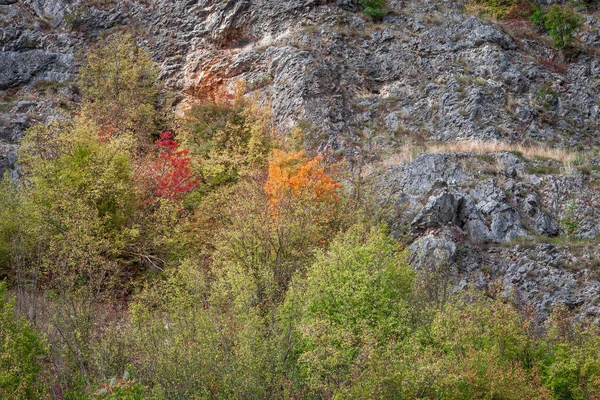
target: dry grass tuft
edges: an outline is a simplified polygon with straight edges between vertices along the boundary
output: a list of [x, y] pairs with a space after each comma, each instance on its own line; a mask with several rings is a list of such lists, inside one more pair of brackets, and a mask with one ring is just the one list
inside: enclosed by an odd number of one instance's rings
[[519, 153], [526, 158], [542, 158], [555, 160], [564, 164], [576, 158], [578, 154], [569, 152], [563, 149], [550, 148], [543, 146], [517, 144], [513, 144], [496, 141], [485, 142], [477, 141], [457, 141], [459, 142], [439, 143], [432, 144], [426, 147], [426, 153], [466, 152], [471, 152], [479, 155], [497, 152], [508, 152]]
[[509, 152], [517, 154], [528, 159], [548, 159], [557, 161], [563, 164], [564, 171], [570, 173], [575, 166], [580, 166], [585, 158], [585, 154], [580, 152], [571, 152], [563, 149], [551, 148], [539, 145], [512, 144], [498, 141], [477, 141], [470, 140], [466, 141], [426, 143], [423, 145], [417, 145], [411, 142], [405, 143], [402, 147], [386, 158], [382, 160], [380, 165], [385, 168], [412, 161], [415, 157], [421, 154], [457, 153], [468, 152], [477, 155], [482, 155], [499, 152]]

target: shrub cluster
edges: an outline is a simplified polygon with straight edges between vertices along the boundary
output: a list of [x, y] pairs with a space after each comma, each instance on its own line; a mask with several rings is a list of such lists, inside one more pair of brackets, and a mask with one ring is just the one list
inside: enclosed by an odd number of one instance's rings
[[42, 337], [23, 317], [15, 318], [15, 298], [6, 301], [7, 296], [5, 283], [0, 282], [0, 397], [8, 399], [27, 399], [38, 398], [45, 390], [43, 382], [39, 381], [39, 376], [42, 369], [42, 360], [46, 356], [48, 349]]
[[451, 277], [441, 265], [415, 272], [408, 264], [405, 250], [370, 211], [376, 207], [345, 195], [339, 174], [325, 156], [304, 151], [298, 142], [277, 140], [268, 113], [245, 95], [241, 83], [233, 95], [218, 93], [192, 108], [182, 119], [171, 118], [160, 103], [154, 62], [128, 37], [113, 37], [87, 56], [80, 81], [84, 102], [68, 120], [30, 128], [24, 139], [20, 157], [24, 178], [16, 185], [6, 178], [0, 190], [0, 268], [17, 300], [6, 300], [5, 285], [0, 286], [0, 398], [128, 399], [295, 398], [583, 399], [600, 397], [600, 337], [596, 328], [575, 323], [566, 309], [558, 307], [546, 326], [538, 326], [497, 292], [469, 290], [449, 296], [447, 289]]
[[563, 50], [569, 48], [575, 38], [576, 33], [580, 27], [582, 18], [571, 6], [555, 4], [544, 10], [528, 0], [470, 0], [466, 6], [466, 10], [477, 15], [490, 17], [501, 20], [528, 20], [536, 27], [549, 34], [552, 39], [553, 45], [556, 49]]
[[387, 9], [386, 0], [358, 0], [359, 5], [361, 5], [365, 14], [370, 16], [374, 18], [380, 18], [384, 17], [387, 13]]
[[501, 19], [505, 18], [513, 12], [516, 8], [520, 8], [524, 1], [520, 0], [472, 0], [467, 5], [467, 10], [472, 13], [484, 16], [492, 17], [497, 19]]
[[537, 9], [531, 16], [531, 22], [536, 26], [542, 29], [549, 34], [552, 39], [554, 47], [561, 50], [570, 47], [575, 37], [575, 33], [579, 29], [581, 22], [581, 16], [570, 7], [565, 5], [554, 4], [546, 10]]

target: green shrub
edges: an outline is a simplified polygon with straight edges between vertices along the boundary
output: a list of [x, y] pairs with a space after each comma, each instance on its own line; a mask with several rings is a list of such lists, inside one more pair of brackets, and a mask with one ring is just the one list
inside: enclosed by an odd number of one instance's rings
[[[132, 346], [137, 355], [136, 360], [141, 380], [161, 395], [156, 397], [173, 399], [194, 398], [291, 398], [281, 394], [283, 381], [286, 344], [281, 330], [273, 324], [272, 315], [263, 318], [257, 308], [247, 308], [242, 312], [230, 311], [227, 306], [207, 301], [210, 296], [199, 268], [186, 262], [179, 271], [174, 271], [167, 281], [145, 290], [142, 297], [131, 308], [133, 319]], [[154, 302], [153, 310], [147, 305]]]
[[14, 256], [14, 239], [20, 230], [21, 222], [18, 217], [17, 211], [19, 207], [18, 197], [14, 184], [10, 179], [6, 172], [3, 178], [0, 182], [0, 280], [8, 275], [12, 260]]
[[574, 322], [571, 314], [565, 305], [558, 305], [553, 312], [547, 322], [548, 332], [539, 344], [539, 362], [543, 380], [555, 399], [595, 399], [600, 395], [600, 337], [597, 326], [586, 327], [581, 323]]
[[23, 177], [29, 183], [25, 188], [25, 205], [31, 204], [39, 215], [40, 230], [45, 232], [45, 241], [49, 248], [45, 258], [46, 266], [56, 277], [64, 278], [62, 285], [70, 281], [73, 288], [82, 286], [82, 279], [91, 279], [97, 273], [101, 276], [111, 269], [112, 278], [116, 272], [109, 267], [114, 265], [107, 256], [119, 256], [125, 246], [123, 240], [132, 240], [133, 233], [128, 230], [136, 192], [131, 179], [131, 166], [127, 140], [115, 140], [109, 143], [103, 143], [96, 133], [99, 127], [90, 121], [79, 121], [75, 123], [52, 124], [48, 126], [37, 126], [28, 130], [22, 141], [20, 161], [24, 171]]
[[539, 9], [538, 9], [533, 12], [533, 13], [530, 18], [530, 20], [532, 24], [540, 28], [544, 28], [544, 17], [545, 15], [543, 10]]
[[536, 89], [535, 96], [534, 95], [535, 102], [539, 105], [543, 107], [547, 110], [551, 109], [558, 101], [558, 96], [549, 84], [544, 84]]
[[245, 87], [241, 83], [236, 89], [235, 95], [217, 94], [213, 98], [193, 107], [186, 113], [184, 126], [181, 135], [184, 146], [189, 149], [191, 156], [197, 159], [196, 168], [196, 174], [202, 178], [204, 193], [217, 187], [234, 183], [251, 172], [267, 165], [267, 158], [272, 145], [271, 140], [271, 120], [270, 115], [265, 109], [260, 107], [253, 101], [244, 98]]
[[[349, 232], [338, 237], [332, 244], [328, 253], [321, 253], [309, 271], [305, 282], [299, 282], [295, 288], [296, 297], [301, 293], [305, 298], [306, 310], [299, 329], [302, 335], [304, 348], [299, 358], [300, 367], [304, 372], [310, 386], [315, 392], [326, 396], [351, 384], [354, 376], [364, 368], [370, 357], [389, 342], [403, 339], [408, 333], [408, 307], [407, 300], [412, 282], [412, 272], [401, 249], [380, 230], [354, 226]], [[287, 302], [295, 298], [293, 292]]]
[[44, 388], [39, 376], [42, 369], [42, 359], [48, 352], [44, 341], [32, 326], [23, 318], [16, 319], [14, 313], [14, 298], [6, 302], [6, 285], [3, 281], [0, 285], [0, 397], [8, 399], [32, 399], [41, 397]]
[[[440, 358], [435, 357], [429, 361], [433, 366], [437, 365], [440, 370], [440, 377], [433, 386], [438, 398], [450, 399], [477, 398], [513, 399], [536, 398], [548, 398], [543, 391], [535, 370], [529, 368], [529, 358], [533, 347], [528, 331], [528, 321], [522, 317], [514, 307], [499, 300], [490, 300], [475, 292], [471, 295], [460, 294], [448, 304], [434, 320], [430, 329], [432, 349]], [[464, 324], [459, 321], [469, 321]]]
[[579, 28], [581, 23], [581, 16], [569, 6], [554, 4], [545, 11], [540, 10], [536, 10], [533, 14], [530, 19], [533, 24], [545, 30], [551, 36], [554, 46], [558, 49], [564, 49], [570, 47], [576, 32]]
[[569, 238], [573, 237], [576, 234], [579, 227], [579, 223], [576, 216], [577, 208], [577, 204], [575, 200], [571, 200], [567, 205], [564, 211], [563, 217], [560, 222], [560, 227], [565, 236]]
[[387, 13], [387, 8], [385, 0], [359, 0], [359, 4], [363, 7], [363, 12], [368, 15], [374, 18], [380, 18], [384, 17]]
[[82, 64], [78, 81], [83, 97], [79, 115], [44, 125], [34, 126], [28, 130], [20, 144], [19, 162], [22, 167], [21, 203], [32, 209], [36, 219], [39, 240], [43, 245], [38, 250], [44, 260], [44, 270], [54, 278], [49, 284], [61, 286], [60, 292], [64, 293], [67, 288], [80, 291], [88, 285], [103, 294], [110, 294], [110, 289], [119, 290], [128, 284], [132, 272], [139, 271], [140, 257], [149, 260], [165, 246], [161, 228], [165, 228], [171, 216], [176, 215], [175, 207], [151, 197], [156, 193], [157, 175], [168, 176], [171, 171], [158, 158], [152, 135], [160, 132], [157, 123], [161, 113], [155, 107], [159, 91], [156, 81], [158, 68], [145, 52], [136, 46], [132, 37], [113, 36], [88, 54]]
[[476, 15], [481, 15], [500, 19], [504, 18], [514, 9], [523, 3], [521, 0], [470, 0], [466, 7], [466, 10]]
[[491, 300], [473, 290], [453, 296], [434, 316], [431, 322], [421, 321], [421, 325], [410, 333], [403, 341], [390, 341], [379, 351], [371, 352], [363, 369], [356, 372], [352, 383], [338, 398], [374, 399], [404, 398], [409, 399], [551, 399], [548, 391], [543, 387], [536, 368], [532, 368], [530, 358], [534, 347], [529, 332], [528, 321], [520, 316], [516, 309], [500, 300]]
[[83, 101], [80, 114], [92, 119], [106, 135], [119, 136], [129, 135], [138, 139], [140, 147], [146, 147], [160, 132], [164, 125], [159, 105], [160, 89], [158, 82], [159, 67], [152, 60], [148, 52], [137, 46], [134, 38], [128, 35], [112, 35], [86, 54], [80, 67], [77, 83], [82, 93]]
[[[292, 394], [300, 393], [295, 364], [287, 353], [293, 353], [290, 342], [296, 317], [280, 318], [279, 311], [292, 275], [303, 272], [313, 263], [316, 249], [324, 247], [334, 228], [329, 222], [332, 217], [320, 212], [319, 205], [295, 202], [280, 204], [276, 218], [269, 207], [262, 181], [244, 179], [234, 184], [216, 189], [205, 197], [199, 206], [193, 243], [203, 243], [197, 254], [191, 251], [177, 269], [167, 270], [167, 280], [143, 291], [131, 310], [136, 327], [131, 335], [143, 383], [161, 389], [167, 398], [293, 398]], [[209, 254], [212, 264], [208, 269], [203, 258]], [[284, 386], [285, 379], [292, 387]]]

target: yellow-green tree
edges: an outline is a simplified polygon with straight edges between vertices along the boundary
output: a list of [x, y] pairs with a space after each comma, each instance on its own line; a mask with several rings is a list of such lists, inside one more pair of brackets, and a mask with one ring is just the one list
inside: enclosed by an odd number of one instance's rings
[[269, 152], [273, 146], [273, 132], [271, 118], [267, 110], [259, 105], [252, 99], [244, 99], [244, 82], [240, 81], [237, 85], [233, 95], [221, 93], [215, 95], [210, 99], [205, 99], [202, 103], [191, 108], [186, 114], [183, 120], [182, 142], [195, 160], [195, 169], [203, 184], [205, 192], [220, 186], [235, 183], [240, 179], [266, 167]]
[[303, 304], [302, 316], [297, 328], [302, 339], [298, 357], [298, 361], [310, 388], [319, 396], [329, 397], [352, 385], [366, 367], [373, 355], [390, 343], [405, 339], [410, 331], [408, 321], [408, 301], [413, 275], [400, 248], [380, 230], [357, 225], [335, 239], [328, 252], [319, 253], [315, 264], [309, 268], [306, 278], [296, 280], [287, 299], [287, 307], [292, 310], [298, 303]]
[[47, 346], [43, 339], [25, 319], [16, 317], [14, 311], [14, 298], [6, 301], [6, 286], [5, 282], [0, 282], [0, 397], [7, 399], [24, 400], [44, 397], [44, 386], [40, 376], [43, 358], [47, 353]]
[[91, 119], [98, 125], [101, 135], [131, 135], [138, 140], [139, 146], [143, 148], [153, 143], [152, 137], [157, 137], [160, 132], [163, 115], [158, 106], [160, 94], [160, 88], [158, 82], [158, 67], [151, 59], [148, 53], [136, 45], [134, 38], [128, 35], [113, 35], [101, 41], [98, 46], [86, 54], [79, 72], [78, 82], [83, 98], [81, 113]]
[[130, 292], [133, 278], [149, 266], [162, 267], [162, 240], [179, 214], [179, 199], [148, 201], [156, 182], [144, 167], [155, 164], [161, 154], [151, 138], [159, 133], [156, 123], [161, 114], [155, 105], [158, 88], [156, 81], [156, 67], [142, 50], [138, 49], [130, 37], [114, 37], [90, 53], [83, 65], [80, 84], [84, 99], [79, 113], [69, 118], [29, 129], [21, 143], [19, 159], [24, 174], [18, 192], [21, 214], [27, 211], [29, 226], [24, 226], [26, 237], [35, 237], [38, 271], [33, 290], [46, 289], [49, 299], [49, 329], [57, 334], [52, 336], [53, 365], [63, 366], [56, 373], [64, 387], [75, 385], [80, 377], [89, 385], [94, 377], [101, 374], [93, 363], [94, 355], [96, 308], [104, 301], [109, 302]]

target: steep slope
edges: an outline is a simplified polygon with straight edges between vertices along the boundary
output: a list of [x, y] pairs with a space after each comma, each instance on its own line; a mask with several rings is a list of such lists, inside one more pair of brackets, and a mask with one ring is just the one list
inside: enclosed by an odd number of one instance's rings
[[[163, 81], [178, 93], [177, 107], [181, 110], [219, 88], [231, 88], [236, 80], [245, 78], [249, 90], [259, 92], [270, 105], [282, 134], [300, 122], [305, 128], [309, 146], [347, 157], [357, 182], [375, 186], [380, 204], [388, 206], [393, 233], [410, 237], [416, 267], [439, 265], [455, 273], [456, 288], [471, 283], [484, 287], [496, 278], [544, 316], [559, 301], [586, 315], [599, 319], [600, 209], [599, 111], [600, 103], [600, 27], [596, 13], [587, 12], [576, 48], [567, 56], [551, 48], [549, 39], [521, 20], [494, 23], [466, 14], [462, 3], [387, 1], [391, 13], [378, 23], [361, 14], [352, 0], [124, 1], [0, 0], [0, 138], [2, 142], [0, 169], [15, 170], [15, 149], [22, 132], [30, 125], [58, 116], [79, 98], [72, 83], [77, 67], [77, 54], [101, 36], [114, 31], [131, 31], [161, 64]], [[472, 147], [444, 145], [457, 139], [476, 141]], [[514, 146], [486, 147], [477, 143], [501, 140]], [[561, 150], [553, 152], [533, 151], [549, 144]], [[516, 148], [515, 143], [528, 143], [530, 147]]]

